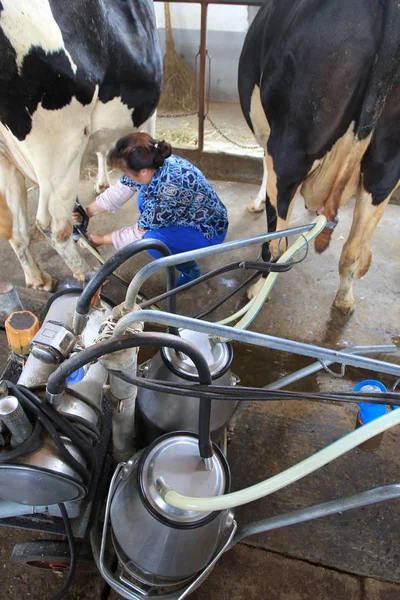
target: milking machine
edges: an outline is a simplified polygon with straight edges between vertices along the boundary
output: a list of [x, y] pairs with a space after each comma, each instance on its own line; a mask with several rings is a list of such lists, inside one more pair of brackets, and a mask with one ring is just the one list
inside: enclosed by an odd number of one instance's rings
[[[24, 331], [24, 319], [9, 316], [9, 340], [22, 370], [17, 381], [4, 374], [0, 386], [0, 523], [9, 525], [30, 527], [29, 519], [45, 531], [64, 533], [59, 523], [62, 516], [71, 553], [69, 578], [56, 598], [61, 598], [70, 584], [76, 562], [74, 540], [90, 540], [95, 563], [108, 585], [123, 597], [132, 600], [155, 597], [165, 600], [182, 600], [202, 583], [224, 552], [249, 535], [313, 519], [400, 496], [400, 485], [395, 484], [240, 527], [235, 518], [234, 509], [289, 485], [400, 422], [400, 394], [370, 388], [362, 392], [308, 394], [284, 391], [283, 387], [335, 362], [400, 377], [400, 365], [369, 358], [365, 355], [396, 352], [396, 346], [370, 346], [337, 351], [246, 330], [259, 312], [279, 273], [294, 265], [293, 257], [311, 241], [325, 225], [325, 217], [318, 217], [312, 224], [173, 256], [161, 242], [141, 240], [122, 249], [103, 265], [83, 290], [67, 290], [50, 298], [41, 326]], [[245, 402], [304, 399], [313, 402], [361, 402], [391, 408], [325, 449], [267, 480], [232, 493], [228, 457], [227, 434]], [[240, 262], [228, 267], [270, 271], [258, 295], [241, 310], [218, 323], [176, 315], [174, 266], [185, 260], [194, 260], [292, 235], [300, 236], [277, 262], [277, 266]], [[231, 370], [233, 353], [232, 340], [315, 358], [318, 362], [261, 389], [242, 386]], [[100, 293], [104, 282], [122, 262], [153, 244], [164, 256], [138, 271], [129, 286], [124, 303], [116, 307]], [[161, 269], [167, 276], [167, 312], [141, 309], [137, 303], [142, 283]], [[138, 366], [138, 349], [144, 347], [156, 348], [156, 355]], [[167, 333], [143, 331], [150, 323], [169, 328]], [[226, 324], [236, 321], [234, 328]]]

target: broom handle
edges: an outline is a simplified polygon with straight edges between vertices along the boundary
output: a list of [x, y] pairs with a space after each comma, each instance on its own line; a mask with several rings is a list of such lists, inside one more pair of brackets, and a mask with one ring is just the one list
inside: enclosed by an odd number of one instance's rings
[[174, 50], [175, 46], [172, 31], [171, 16], [169, 2], [164, 2], [165, 24], [165, 29], [166, 51], [170, 52]]

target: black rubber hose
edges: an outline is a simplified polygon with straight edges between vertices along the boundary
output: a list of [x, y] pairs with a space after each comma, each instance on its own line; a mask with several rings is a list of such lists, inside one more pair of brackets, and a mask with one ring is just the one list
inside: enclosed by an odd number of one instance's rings
[[258, 388], [235, 386], [223, 386], [215, 385], [207, 387], [182, 383], [176, 384], [169, 382], [150, 379], [142, 377], [131, 377], [119, 371], [109, 371], [112, 375], [116, 376], [129, 383], [153, 391], [187, 397], [207, 398], [211, 400], [224, 401], [269, 401], [292, 400], [318, 402], [333, 402], [354, 403], [363, 402], [380, 405], [388, 405], [394, 407], [400, 406], [400, 393], [375, 393], [370, 394], [350, 393], [321, 393], [295, 392], [284, 390], [271, 390], [263, 388]]
[[226, 294], [217, 301], [205, 309], [196, 314], [191, 316], [191, 318], [201, 319], [207, 316], [213, 312], [239, 292], [259, 277], [259, 273], [257, 272], [250, 276], [241, 284], [236, 288]]
[[40, 422], [37, 420], [33, 427], [31, 435], [23, 442], [16, 447], [11, 450], [7, 451], [0, 451], [0, 463], [8, 462], [16, 459], [25, 454], [33, 452], [39, 448], [42, 442], [41, 434], [42, 432], [42, 428]]
[[186, 291], [217, 276], [233, 270], [241, 270], [250, 269], [258, 271], [257, 275], [263, 273], [263, 274], [273, 272], [284, 272], [288, 271], [296, 264], [292, 262], [285, 263], [261, 262], [247, 262], [242, 260], [240, 261], [236, 261], [220, 267], [209, 272], [190, 282], [172, 290], [159, 295], [140, 304], [140, 308], [144, 309], [173, 295], [175, 295]]
[[[141, 252], [149, 250], [157, 250], [163, 256], [170, 256], [171, 253], [168, 247], [162, 242], [158, 240], [148, 239], [143, 239], [131, 243], [118, 250], [115, 254], [106, 261], [84, 288], [80, 296], [76, 305], [76, 312], [81, 315], [88, 314], [90, 307], [90, 303], [94, 295], [108, 277], [120, 266], [127, 260], [132, 257]], [[167, 268], [167, 290], [172, 291], [175, 286], [175, 268], [172, 266]], [[176, 313], [176, 300], [174, 295], [169, 297], [168, 306], [168, 312]]]
[[221, 274], [228, 272], [232, 270], [242, 269], [243, 261], [236, 261], [220, 267], [202, 275], [196, 279], [181, 286], [171, 291], [166, 292], [148, 300], [147, 300], [139, 305], [143, 309], [147, 308], [156, 302], [159, 302], [163, 300], [168, 298], [169, 296], [178, 294], [187, 291], [192, 288]]
[[70, 554], [70, 565], [68, 574], [67, 578], [62, 587], [57, 594], [53, 596], [52, 600], [62, 600], [68, 592], [72, 584], [75, 573], [77, 560], [74, 539], [72, 530], [68, 514], [64, 504], [60, 503], [58, 506], [62, 516], [64, 523], [65, 531], [68, 542]]
[[[98, 359], [104, 355], [109, 354], [126, 349], [147, 346], [166, 347], [182, 352], [190, 358], [195, 365], [198, 372], [199, 381], [201, 385], [212, 385], [212, 378], [208, 364], [202, 353], [192, 344], [179, 337], [164, 333], [145, 333], [114, 338], [109, 341], [100, 342], [81, 351], [66, 360], [49, 376], [46, 393], [49, 397], [58, 395], [62, 393], [66, 384], [66, 378], [81, 367]], [[204, 398], [199, 402], [199, 450], [202, 458], [208, 458], [212, 456], [212, 445], [210, 435], [210, 422], [211, 400]]]
[[[40, 400], [32, 391], [24, 386], [18, 386], [19, 389], [37, 406], [38, 406], [42, 414], [41, 418], [47, 418], [50, 422], [50, 427], [54, 421], [54, 423], [66, 437], [84, 453], [85, 458], [88, 462], [91, 470], [95, 465], [95, 454], [92, 446], [84, 435], [69, 422], [68, 418], [59, 413], [50, 405], [48, 405]], [[83, 467], [78, 463], [81, 469]]]
[[[27, 411], [34, 412], [36, 420], [45, 428], [62, 458], [78, 472], [86, 484], [90, 483], [91, 473], [95, 465], [95, 454], [92, 446], [87, 443], [87, 439], [81, 433], [68, 423], [67, 419], [48, 406], [26, 388], [16, 385], [11, 382], [7, 382], [7, 386], [18, 399]], [[60, 434], [56, 429], [55, 423], [62, 431], [79, 449], [84, 454], [85, 458], [90, 466], [89, 470], [72, 456], [65, 446]], [[33, 450], [25, 449], [23, 443], [14, 450], [19, 451], [20, 455], [25, 454]]]

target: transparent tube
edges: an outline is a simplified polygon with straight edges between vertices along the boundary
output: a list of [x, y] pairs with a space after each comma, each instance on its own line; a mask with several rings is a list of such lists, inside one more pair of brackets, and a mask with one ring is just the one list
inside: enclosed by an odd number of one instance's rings
[[217, 497], [199, 498], [184, 496], [171, 489], [166, 479], [160, 490], [160, 494], [167, 503], [182, 510], [189, 510], [203, 512], [211, 512], [240, 506], [259, 499], [279, 490], [299, 480], [334, 460], [362, 443], [394, 426], [400, 424], [400, 409], [396, 409], [373, 421], [368, 424], [364, 425], [311, 456], [286, 470], [264, 481], [243, 490]]
[[247, 313], [247, 312], [255, 301], [256, 299], [257, 298], [252, 298], [247, 304], [243, 306], [240, 310], [233, 314], [217, 322], [222, 325], [226, 325], [238, 319], [242, 316]]

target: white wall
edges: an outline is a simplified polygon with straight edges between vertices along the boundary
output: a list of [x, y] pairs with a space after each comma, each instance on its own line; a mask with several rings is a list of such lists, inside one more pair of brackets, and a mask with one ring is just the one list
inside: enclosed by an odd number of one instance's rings
[[[248, 9], [246, 6], [223, 5], [209, 5], [208, 10], [208, 31], [225, 31], [246, 32], [249, 26]], [[200, 4], [193, 4], [176, 3], [170, 2], [171, 20], [173, 29], [183, 29], [200, 30]], [[160, 2], [155, 2], [157, 20], [159, 28], [165, 28], [164, 9], [164, 4]]]
[[[246, 33], [256, 11], [252, 7], [231, 5], [212, 5], [208, 6], [207, 33], [207, 46], [211, 60], [211, 83], [210, 96], [212, 100], [219, 101], [238, 102], [237, 88], [237, 73], [238, 61]], [[175, 3], [171, 2], [170, 6], [172, 27], [176, 49], [194, 70], [195, 57], [199, 50], [200, 36], [200, 5], [194, 4]], [[165, 29], [164, 4], [160, 2], [155, 2], [155, 6], [161, 41], [164, 48], [164, 33]]]

